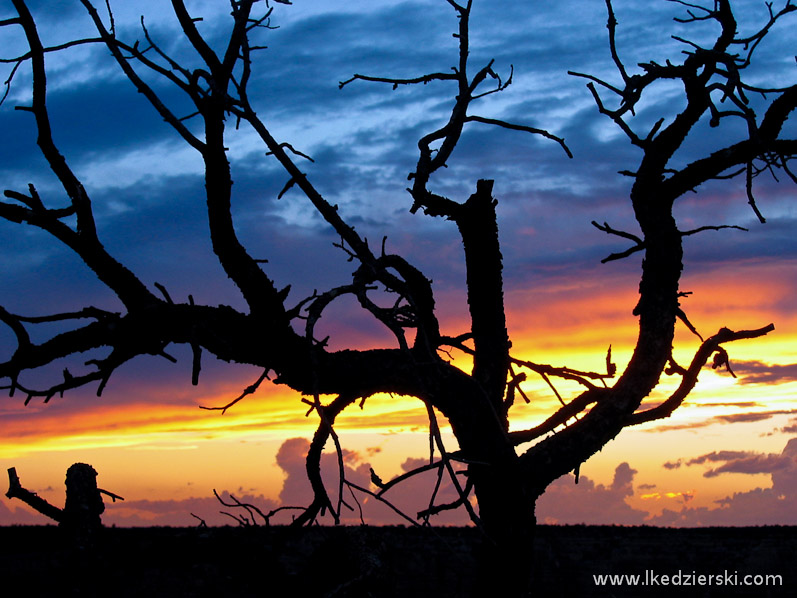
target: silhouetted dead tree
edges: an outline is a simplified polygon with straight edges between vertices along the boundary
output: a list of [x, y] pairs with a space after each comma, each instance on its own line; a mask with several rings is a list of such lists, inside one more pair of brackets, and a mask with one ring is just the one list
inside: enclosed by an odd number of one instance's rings
[[[619, 259], [638, 252], [643, 254], [638, 303], [633, 311], [640, 323], [633, 357], [621, 373], [606, 355], [606, 372], [583, 372], [513, 358], [505, 316], [501, 256], [492, 180], [474, 181], [470, 197], [445, 197], [433, 189], [435, 173], [447, 165], [465, 127], [490, 125], [545, 137], [570, 155], [563, 140], [542, 129], [474, 114], [473, 101], [503, 91], [513, 78], [502, 79], [491, 62], [474, 70], [469, 63], [470, 4], [446, 0], [458, 17], [459, 59], [454, 69], [403, 79], [357, 74], [340, 86], [376, 81], [397, 87], [432, 82], [452, 85], [454, 100], [448, 121], [418, 140], [419, 158], [410, 178], [411, 211], [451, 221], [462, 237], [471, 328], [451, 337], [441, 331], [431, 282], [403, 257], [374, 249], [319, 192], [297, 161], [308, 157], [274, 136], [249, 99], [248, 86], [259, 48], [250, 39], [269, 26], [269, 3], [231, 0], [231, 29], [223, 52], [217, 53], [206, 40], [182, 0], [171, 0], [177, 21], [203, 66], [192, 71], [171, 58], [144, 29], [144, 41], [130, 44], [119, 38], [110, 10], [102, 16], [89, 0], [80, 0], [96, 26], [97, 36], [54, 47], [44, 46], [25, 0], [12, 0], [19, 15], [0, 24], [22, 29], [30, 51], [4, 61], [32, 72], [32, 101], [21, 108], [36, 121], [40, 149], [68, 198], [60, 207], [47, 206], [32, 183], [26, 191], [8, 190], [0, 214], [5, 220], [41, 228], [70, 248], [120, 300], [119, 313], [88, 307], [78, 312], [29, 317], [0, 310], [0, 318], [16, 336], [17, 350], [0, 368], [10, 394], [47, 400], [75, 388], [95, 383], [100, 394], [117, 367], [143, 354], [171, 358], [165, 350], [172, 343], [189, 345], [193, 350], [192, 381], [197, 384], [204, 350], [226, 361], [257, 365], [264, 374], [227, 407], [253, 393], [272, 371], [276, 381], [304, 394], [320, 421], [307, 456], [307, 472], [316, 498], [295, 522], [309, 525], [325, 510], [338, 522], [342, 508], [351, 508], [355, 489], [341, 473], [336, 502], [331, 499], [320, 476], [320, 454], [331, 438], [341, 454], [334, 424], [342, 410], [378, 392], [419, 398], [430, 414], [432, 461], [428, 467], [450, 477], [465, 508], [472, 508], [468, 495], [473, 489], [479, 506], [472, 516], [495, 545], [491, 564], [503, 573], [496, 576], [510, 591], [526, 587], [536, 500], [553, 480], [577, 468], [627, 426], [670, 416], [694, 387], [700, 370], [713, 355], [727, 363], [724, 343], [766, 335], [774, 326], [738, 331], [723, 328], [703, 341], [688, 368], [673, 360], [674, 330], [679, 319], [694, 331], [679, 303], [683, 237], [708, 229], [682, 230], [673, 216], [673, 204], [686, 193], [713, 179], [743, 177], [751, 207], [763, 222], [753, 191], [756, 176], [779, 170], [795, 181], [790, 165], [797, 151], [797, 140], [783, 137], [782, 128], [797, 104], [797, 86], [764, 88], [744, 83], [754, 52], [776, 22], [796, 9], [789, 1], [757, 33], [741, 39], [729, 0], [718, 0], [707, 7], [684, 3], [690, 21], [713, 21], [719, 32], [707, 46], [686, 40], [683, 61], [641, 64], [636, 75], [624, 64], [615, 41], [616, 20], [609, 0], [609, 48], [620, 78], [614, 83], [583, 73], [600, 112], [612, 120], [642, 152], [638, 165], [624, 173], [633, 179], [631, 206], [642, 233], [634, 234], [596, 223], [599, 230], [631, 243], [631, 247], [606, 259]], [[213, 251], [246, 302], [247, 310], [174, 301], [161, 285], [156, 292], [105, 250], [95, 223], [90, 196], [55, 143], [47, 105], [45, 54], [100, 40], [129, 80], [204, 163], [207, 217]], [[350, 284], [314, 294], [290, 306], [287, 289], [278, 289], [261, 260], [255, 259], [238, 238], [231, 213], [232, 185], [226, 138], [227, 119], [251, 128], [287, 175], [283, 193], [297, 188], [340, 238], [355, 266]], [[394, 348], [330, 351], [314, 330], [330, 303], [348, 294], [396, 337]], [[579, 382], [584, 391], [567, 399], [558, 395], [563, 406], [535, 428], [509, 432], [510, 412], [528, 371], [550, 383], [559, 378]], [[735, 119], [744, 121], [746, 133], [714, 152], [678, 167], [675, 157], [700, 121], [719, 127]], [[640, 132], [633, 122], [635, 108], [654, 83], [665, 80], [682, 85], [684, 109]], [[102, 348], [108, 352], [75, 374], [65, 369], [62, 381], [47, 387], [33, 386], [23, 374], [62, 358]], [[682, 378], [676, 392], [656, 408], [640, 408], [665, 371]], [[193, 104], [193, 114], [177, 114], [149, 82], [155, 75]], [[34, 342], [28, 329], [47, 322], [73, 323], [73, 328]], [[442, 445], [434, 410], [448, 419], [459, 446], [451, 452]], [[440, 355], [454, 349], [472, 357], [472, 372], [463, 371]], [[383, 290], [397, 297], [392, 307], [382, 307], [373, 296]], [[748, 96], [766, 94], [761, 113], [754, 112]], [[447, 507], [432, 503], [424, 516]], [[457, 476], [460, 466], [466, 468], [465, 484]], [[393, 483], [381, 481], [381, 496]]]

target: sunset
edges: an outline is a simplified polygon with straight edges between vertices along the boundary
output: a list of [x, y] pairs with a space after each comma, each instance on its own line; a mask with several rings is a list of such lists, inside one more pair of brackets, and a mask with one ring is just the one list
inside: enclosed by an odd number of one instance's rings
[[[319, 0], [119, 2], [5, 0], [0, 8], [1, 132], [0, 273], [0, 466], [15, 469], [22, 487], [60, 508], [64, 503], [64, 475], [75, 462], [93, 466], [99, 488], [125, 500], [104, 499], [103, 525], [120, 527], [236, 525], [224, 502], [239, 500], [275, 514], [265, 524], [474, 525], [498, 545], [496, 561], [523, 562], [517, 548], [537, 524], [684, 527], [797, 525], [797, 259], [794, 5], [753, 0], [543, 3], [436, 0], [323, 2]], [[0, 525], [47, 525], [49, 519], [23, 500], [1, 498]], [[417, 469], [424, 472], [394, 486], [391, 480]]]

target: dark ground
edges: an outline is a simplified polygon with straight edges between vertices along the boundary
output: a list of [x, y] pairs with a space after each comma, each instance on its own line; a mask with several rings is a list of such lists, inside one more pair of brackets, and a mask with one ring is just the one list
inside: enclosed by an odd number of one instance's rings
[[[285, 528], [107, 528], [95, 551], [79, 551], [65, 543], [56, 527], [0, 527], [0, 595], [16, 596], [153, 597], [166, 596], [267, 597], [363, 596], [386, 597], [454, 597], [471, 595], [477, 569], [473, 548], [478, 542], [478, 532], [471, 528], [384, 528], [368, 527], [291, 529]], [[595, 526], [539, 526], [534, 566], [540, 596], [797, 596], [797, 527], [683, 529]], [[644, 574], [651, 569], [660, 585], [641, 587], [596, 587], [593, 574]], [[720, 575], [723, 586], [713, 577], [711, 586], [662, 585], [662, 576], [679, 574], [709, 575]], [[748, 575], [781, 574], [783, 586], [746, 587], [725, 585]]]

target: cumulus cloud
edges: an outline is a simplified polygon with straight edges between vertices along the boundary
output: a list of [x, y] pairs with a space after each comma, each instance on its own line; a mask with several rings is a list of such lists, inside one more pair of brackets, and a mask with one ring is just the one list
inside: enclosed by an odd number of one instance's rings
[[540, 523], [561, 524], [607, 524], [638, 525], [644, 522], [647, 512], [635, 509], [626, 503], [626, 499], [634, 494], [633, 481], [636, 471], [627, 463], [621, 463], [616, 469], [612, 483], [607, 486], [595, 483], [586, 476], [581, 476], [577, 485], [570, 476], [563, 476], [550, 485], [544, 495], [537, 501], [537, 516]]
[[[305, 471], [305, 457], [311, 443], [304, 438], [294, 438], [284, 442], [277, 453], [277, 463], [286, 476], [279, 498], [282, 505], [307, 506], [312, 500], [312, 490]], [[383, 497], [413, 520], [420, 511], [429, 508], [437, 473], [433, 470], [421, 473], [391, 488], [384, 493]], [[364, 521], [373, 525], [408, 524], [407, 520], [399, 515], [388, 506], [376, 499], [356, 490], [344, 489], [344, 500], [352, 509], [343, 508], [342, 517], [343, 523], [360, 524], [360, 507]], [[346, 480], [376, 493], [380, 489], [371, 482], [372, 465], [358, 452], [343, 449], [343, 460]], [[339, 485], [339, 467], [336, 453], [323, 453], [321, 461], [322, 477], [333, 505], [337, 502]], [[455, 512], [447, 511], [432, 517], [433, 524], [467, 524], [468, 518], [463, 509]], [[445, 478], [434, 500], [435, 505], [453, 503], [459, 497], [451, 482]], [[425, 459], [407, 458], [401, 466], [404, 474], [428, 463]], [[329, 523], [332, 517], [326, 516], [323, 521]]]
[[[279, 498], [282, 506], [307, 506], [313, 499], [312, 489], [305, 468], [305, 458], [311, 443], [305, 438], [294, 438], [284, 441], [277, 454], [277, 464], [286, 475]], [[360, 455], [355, 451], [343, 449], [342, 456], [345, 479], [363, 487], [369, 487], [370, 483], [369, 465], [363, 462]], [[331, 500], [335, 504], [338, 498], [339, 478], [338, 456], [333, 453], [323, 453], [321, 460], [321, 470], [323, 479]], [[347, 523], [358, 523], [356, 512], [350, 511], [344, 515]], [[349, 492], [344, 489], [344, 499], [353, 509], [355, 505]]]

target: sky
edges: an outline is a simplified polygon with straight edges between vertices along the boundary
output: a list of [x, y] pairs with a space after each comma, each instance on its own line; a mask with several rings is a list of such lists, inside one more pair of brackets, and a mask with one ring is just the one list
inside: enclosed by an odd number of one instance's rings
[[[628, 199], [629, 180], [617, 171], [633, 169], [640, 156], [621, 131], [600, 115], [579, 71], [618, 82], [607, 44], [605, 4], [600, 0], [537, 3], [475, 0], [471, 22], [471, 63], [474, 70], [492, 59], [504, 78], [513, 70], [512, 86], [473, 107], [479, 114], [546, 129], [568, 142], [572, 160], [551, 140], [473, 123], [434, 188], [448, 197], [468, 197], [479, 178], [495, 179], [509, 330], [517, 358], [600, 371], [609, 345], [620, 371], [633, 350], [640, 255], [602, 265], [600, 260], [627, 247], [589, 224], [594, 220], [623, 230], [637, 231]], [[767, 337], [727, 345], [736, 378], [706, 368], [687, 403], [668, 419], [629, 429], [583, 465], [578, 485], [571, 474], [556, 481], [537, 504], [540, 522], [671, 525], [679, 526], [797, 524], [797, 275], [797, 223], [793, 182], [762, 177], [756, 181], [758, 204], [768, 223], [760, 224], [748, 206], [743, 180], [713, 181], [678, 201], [676, 215], [683, 230], [706, 225], [734, 225], [749, 229], [705, 232], [685, 239], [684, 310], [704, 337], [723, 327], [742, 329], [776, 325]], [[275, 3], [271, 30], [264, 31], [250, 90], [256, 109], [275, 136], [314, 158], [301, 166], [321, 192], [360, 233], [409, 259], [432, 279], [445, 335], [468, 330], [463, 253], [452, 224], [411, 213], [406, 179], [417, 158], [417, 139], [443, 124], [456, 91], [446, 82], [399, 88], [360, 81], [338, 88], [355, 73], [405, 78], [448, 69], [457, 63], [456, 14], [445, 0], [323, 2], [296, 0], [289, 6]], [[23, 485], [60, 507], [65, 470], [74, 462], [91, 463], [99, 473], [98, 485], [126, 498], [108, 506], [103, 521], [117, 525], [235, 524], [212, 493], [256, 504], [264, 511], [310, 501], [302, 460], [316, 424], [296, 392], [268, 383], [224, 415], [198, 407], [224, 405], [257, 379], [260, 371], [206, 359], [199, 386], [191, 387], [191, 350], [169, 347], [178, 364], [154, 357], [140, 358], [117, 371], [101, 398], [89, 387], [25, 406], [20, 395], [0, 399], [0, 468], [16, 467]], [[151, 288], [159, 282], [178, 300], [244, 306], [213, 256], [208, 238], [200, 157], [166, 125], [99, 46], [80, 46], [48, 56], [48, 100], [56, 141], [93, 199], [101, 242]], [[280, 287], [292, 284], [291, 301], [348, 282], [352, 269], [335, 236], [296, 189], [277, 199], [287, 179], [251, 133], [240, 131], [229, 138], [235, 188], [233, 215], [239, 235], [252, 255], [268, 259], [267, 271]], [[86, 305], [118, 310], [115, 299], [69, 251], [39, 231], [1, 221], [0, 304], [13, 314], [36, 315], [80, 309]], [[368, 487], [371, 467], [385, 481], [428, 459], [428, 421], [419, 401], [378, 395], [341, 416], [338, 424], [348, 479]], [[24, 191], [31, 182], [51, 206], [65, 202], [37, 150], [31, 115], [12, 108], [30, 101], [29, 72], [17, 71], [0, 112], [0, 188]], [[712, 30], [674, 22], [687, 8], [676, 2], [616, 0], [618, 52], [631, 70], [638, 62], [678, 60], [684, 47], [671, 36], [701, 39]], [[121, 38], [141, 39], [140, 15], [152, 36], [183, 65], [197, 65], [166, 2], [111, 2]], [[333, 349], [392, 346], [390, 337], [345, 299], [330, 308], [316, 331]], [[757, 51], [750, 79], [763, 86], [787, 86], [796, 83], [792, 23], [780, 23]], [[91, 35], [91, 23], [78, 0], [29, 1], [46, 45]], [[541, 380], [530, 380], [524, 387], [532, 402], [514, 410], [512, 430], [535, 424], [556, 408], [556, 399]], [[672, 118], [682, 105], [678, 87], [663, 85], [638, 110], [638, 123]], [[434, 474], [391, 490], [387, 497], [411, 516], [428, 506]], [[206, 38], [217, 43], [225, 33], [225, 2], [186, 1]], [[683, 164], [739, 136], [733, 126], [716, 131], [705, 126], [683, 149]], [[763, 1], [734, 0], [741, 34], [755, 31], [768, 18]], [[0, 525], [47, 522], [18, 502], [1, 497]], [[377, 524], [402, 522], [389, 508], [360, 496], [364, 519]], [[18, 28], [0, 29], [0, 53], [6, 58], [25, 52]], [[675, 357], [689, 362], [700, 341], [683, 327], [676, 335]], [[177, 112], [187, 108], [169, 87], [153, 78], [153, 85]], [[12, 332], [0, 327], [0, 361], [15, 349]], [[666, 378], [649, 402], [665, 397], [676, 380]], [[327, 476], [335, 487], [335, 455], [327, 454]], [[0, 21], [14, 15], [10, 0], [1, 0]], [[59, 368], [36, 372], [39, 387]], [[443, 515], [439, 523], [463, 523], [462, 515]], [[354, 504], [345, 521], [360, 522], [359, 508]], [[560, 392], [572, 397], [578, 389], [561, 384]], [[287, 510], [273, 520], [290, 521]], [[786, 130], [797, 133], [794, 116]]]

